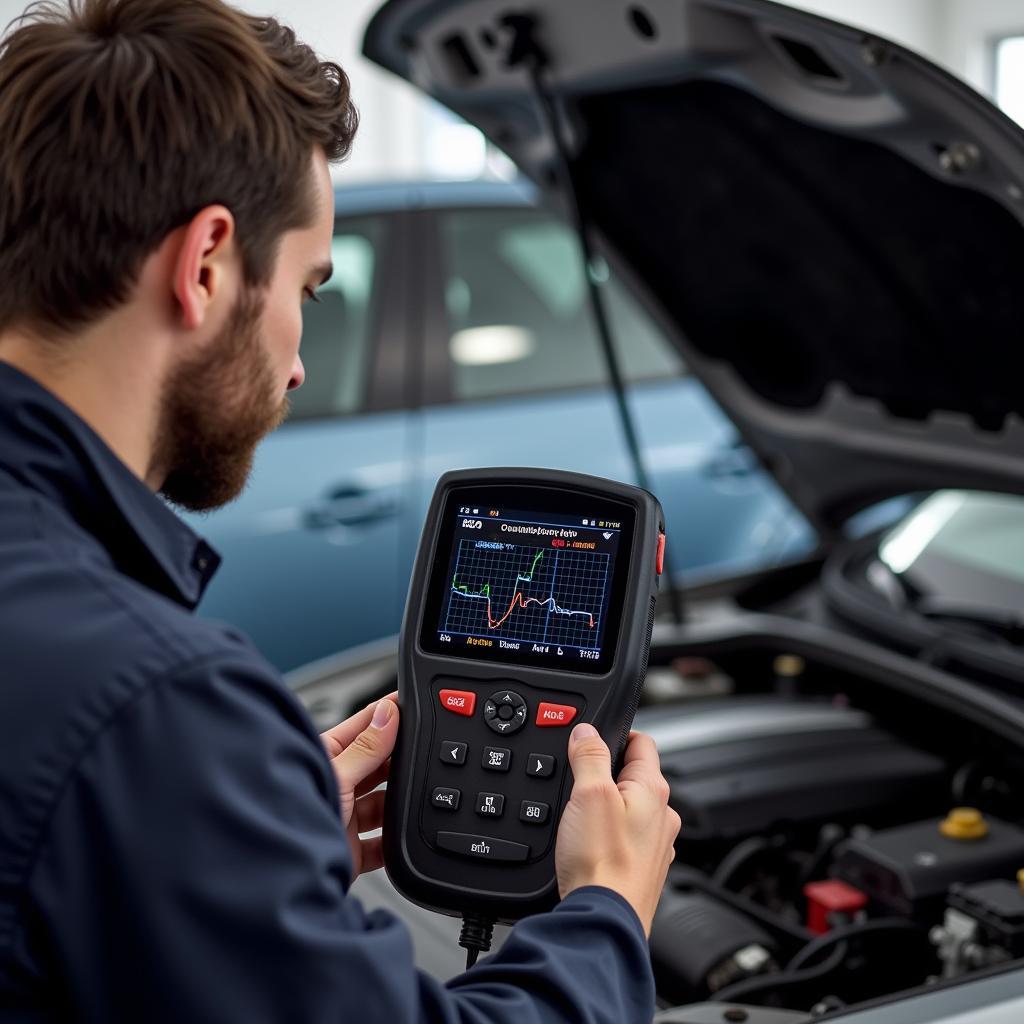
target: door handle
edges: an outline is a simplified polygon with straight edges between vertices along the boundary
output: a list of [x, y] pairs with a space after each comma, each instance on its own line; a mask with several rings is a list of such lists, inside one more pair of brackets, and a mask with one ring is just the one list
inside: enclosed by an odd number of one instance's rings
[[717, 452], [706, 461], [701, 468], [702, 474], [712, 479], [722, 480], [729, 479], [742, 479], [752, 476], [759, 468], [759, 462], [755, 453], [746, 444], [737, 444], [727, 449]]
[[316, 530], [342, 526], [349, 527], [371, 524], [397, 515], [399, 504], [395, 496], [377, 491], [368, 490], [355, 485], [337, 487], [322, 499], [311, 504], [304, 510], [303, 519], [306, 528]]

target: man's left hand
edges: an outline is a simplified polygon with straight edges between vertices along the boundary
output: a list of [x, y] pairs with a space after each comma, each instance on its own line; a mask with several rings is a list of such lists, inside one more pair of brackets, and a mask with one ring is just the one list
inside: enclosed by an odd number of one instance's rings
[[360, 835], [381, 828], [385, 794], [375, 788], [387, 780], [391, 754], [396, 741], [399, 716], [395, 692], [369, 706], [321, 735], [338, 783], [343, 823], [347, 829], [354, 862], [354, 876], [383, 866], [382, 838], [360, 839]]

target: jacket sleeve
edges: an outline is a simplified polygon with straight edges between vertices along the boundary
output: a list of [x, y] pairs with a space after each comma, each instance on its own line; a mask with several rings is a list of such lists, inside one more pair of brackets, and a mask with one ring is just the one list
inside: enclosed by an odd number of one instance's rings
[[645, 937], [635, 913], [616, 893], [596, 887], [574, 892], [553, 911], [518, 923], [499, 952], [445, 985], [414, 969], [410, 936], [400, 921], [383, 911], [368, 913], [348, 895], [352, 868], [331, 769], [312, 725], [292, 695], [261, 666], [231, 659], [202, 665], [150, 686], [119, 710], [88, 746], [64, 788], [29, 879], [30, 921], [21, 945], [35, 972], [47, 973], [76, 1018], [106, 1022], [284, 1024], [343, 1022], [466, 1022], [524, 1024], [649, 1022], [654, 1012], [654, 989]]

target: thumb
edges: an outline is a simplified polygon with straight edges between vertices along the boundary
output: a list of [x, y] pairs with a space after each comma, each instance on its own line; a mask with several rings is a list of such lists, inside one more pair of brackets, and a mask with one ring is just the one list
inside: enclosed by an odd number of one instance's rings
[[359, 733], [334, 761], [343, 793], [351, 793], [366, 778], [379, 768], [391, 755], [396, 741], [399, 716], [397, 705], [391, 699], [383, 698], [377, 703], [370, 725]]
[[568, 757], [576, 784], [602, 783], [611, 781], [611, 759], [610, 752], [595, 727], [587, 723], [583, 723], [575, 727], [571, 735], [568, 750]]

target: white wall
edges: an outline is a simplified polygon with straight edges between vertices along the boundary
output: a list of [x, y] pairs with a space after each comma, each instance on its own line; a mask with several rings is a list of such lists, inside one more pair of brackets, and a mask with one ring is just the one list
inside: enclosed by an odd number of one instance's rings
[[823, 16], [872, 31], [935, 59], [940, 56], [944, 42], [943, 21], [945, 0], [784, 0], [790, 6], [812, 11]]
[[[431, 173], [430, 135], [437, 126], [428, 106], [411, 88], [375, 68], [357, 54], [363, 30], [379, 0], [234, 0], [237, 6], [255, 13], [274, 14], [291, 24], [321, 55], [339, 61], [349, 74], [363, 121], [351, 161], [340, 170], [340, 180], [421, 175]], [[989, 58], [992, 38], [1024, 30], [1024, 0], [791, 0], [793, 5], [877, 32], [930, 56], [988, 93], [991, 85]], [[0, 27], [24, 10], [26, 0], [0, 0]]]
[[1024, 35], [1024, 0], [942, 0], [945, 7], [943, 46], [955, 71], [986, 94], [990, 94], [992, 86], [992, 49], [995, 40], [1002, 36], [1018, 34]]
[[359, 52], [363, 31], [380, 0], [233, 0], [235, 6], [253, 13], [273, 15], [294, 28], [300, 38], [312, 45], [321, 57], [337, 61], [350, 77], [353, 97], [361, 116], [361, 124], [351, 159], [339, 170], [342, 180], [388, 177], [410, 177], [420, 172], [425, 143], [423, 128], [424, 102], [411, 87], [362, 58]]

